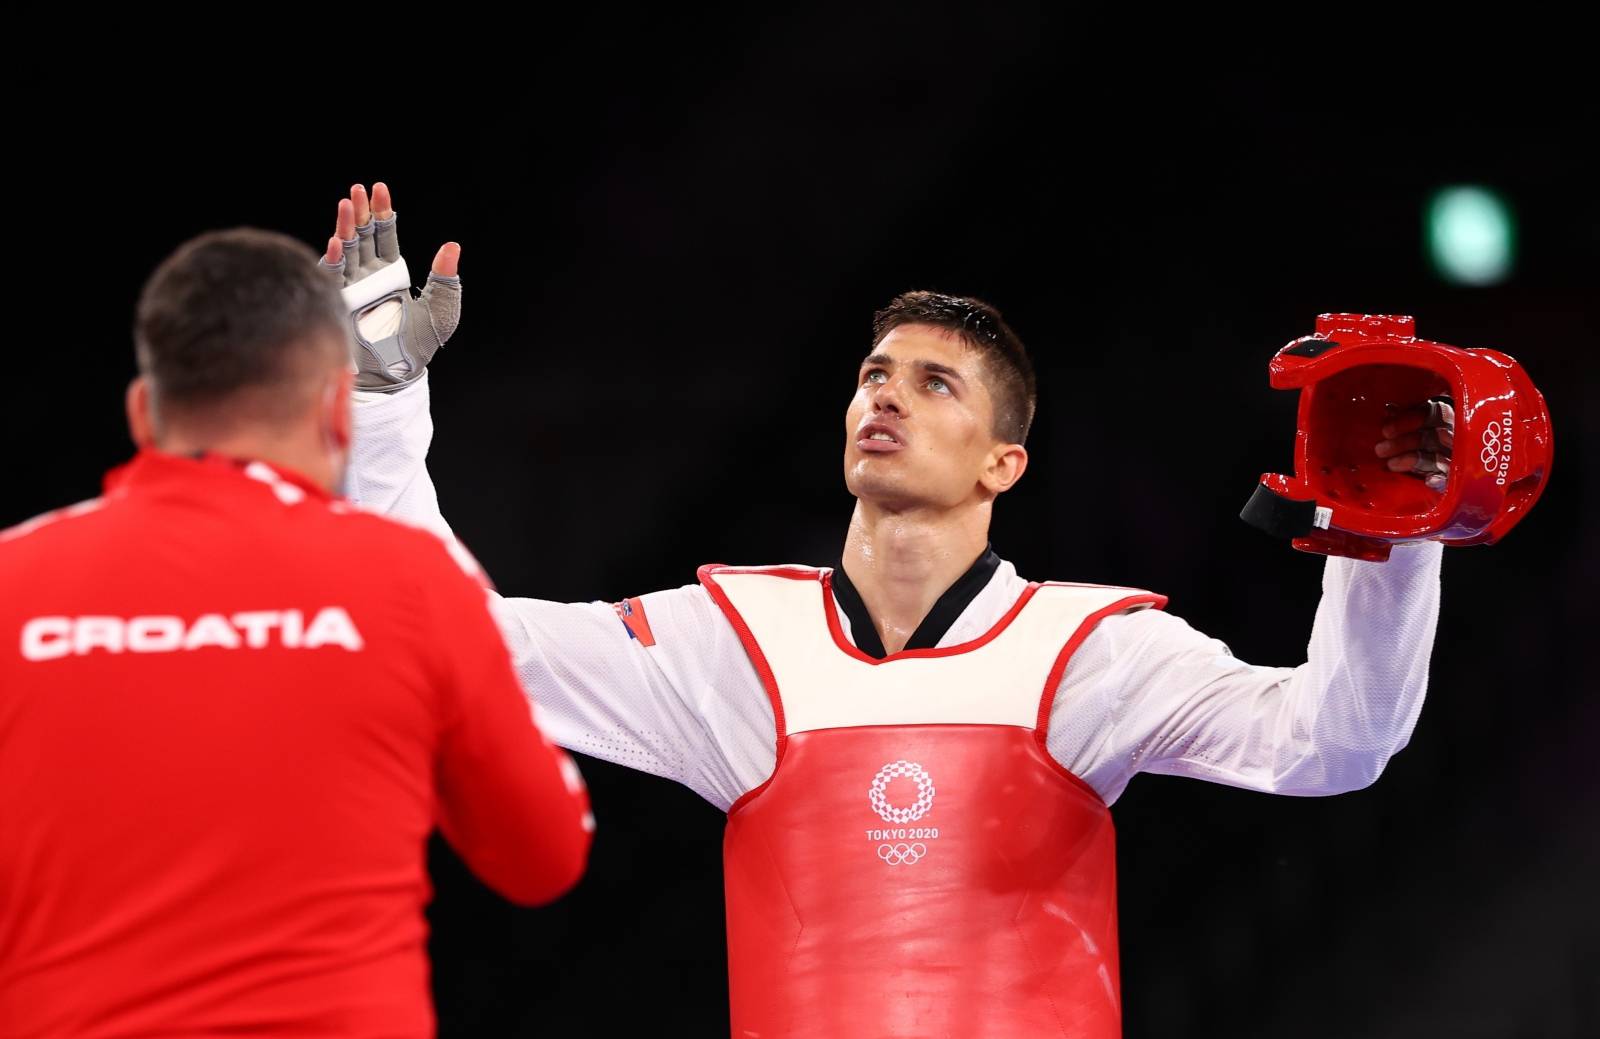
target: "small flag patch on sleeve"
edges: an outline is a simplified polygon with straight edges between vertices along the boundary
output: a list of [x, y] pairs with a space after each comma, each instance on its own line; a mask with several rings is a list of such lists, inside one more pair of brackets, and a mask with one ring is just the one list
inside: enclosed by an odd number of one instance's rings
[[640, 597], [632, 597], [614, 604], [613, 608], [631, 637], [637, 640], [645, 647], [655, 646], [655, 640]]

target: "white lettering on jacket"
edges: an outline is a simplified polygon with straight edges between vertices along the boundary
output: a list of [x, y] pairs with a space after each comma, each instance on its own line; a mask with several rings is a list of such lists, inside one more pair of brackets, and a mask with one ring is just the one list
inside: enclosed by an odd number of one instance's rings
[[104, 615], [36, 617], [22, 626], [20, 646], [22, 656], [29, 661], [44, 661], [71, 656], [84, 656], [98, 650], [113, 654], [191, 651], [205, 648], [238, 649], [262, 649], [277, 645], [287, 649], [312, 649], [333, 645], [354, 652], [364, 649], [364, 641], [346, 610], [336, 605], [319, 609], [307, 625], [303, 611], [295, 610], [239, 612], [228, 616], [216, 613], [203, 614], [191, 621], [168, 615], [125, 618]]

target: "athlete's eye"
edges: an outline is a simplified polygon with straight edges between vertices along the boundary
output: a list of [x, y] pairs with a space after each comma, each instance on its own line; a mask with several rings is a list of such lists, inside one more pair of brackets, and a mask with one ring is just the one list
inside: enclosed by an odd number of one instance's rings
[[952, 392], [948, 384], [940, 377], [935, 376], [929, 378], [926, 384], [929, 389], [937, 393], [948, 395]]
[[887, 373], [881, 369], [872, 369], [867, 372], [863, 381], [867, 383], [882, 384], [887, 381]]

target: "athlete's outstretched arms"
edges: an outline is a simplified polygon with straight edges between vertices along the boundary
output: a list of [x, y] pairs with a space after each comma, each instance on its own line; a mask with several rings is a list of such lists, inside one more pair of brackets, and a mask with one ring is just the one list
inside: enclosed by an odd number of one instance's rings
[[[1336, 794], [1368, 786], [1409, 739], [1423, 704], [1439, 608], [1442, 544], [1429, 542], [1395, 547], [1385, 564], [1331, 556], [1325, 563], [1322, 594], [1304, 663], [1296, 667], [1261, 667], [1236, 660], [1224, 643], [1199, 633], [1175, 615], [1152, 610], [1107, 618], [1084, 644], [1064, 679], [1053, 709], [1049, 739], [1052, 751], [1070, 769], [1078, 762], [1090, 771], [1084, 777], [1110, 799], [1139, 771], [1189, 776], [1256, 790], [1297, 795]], [[1441, 492], [1449, 466], [1453, 413], [1448, 405], [1422, 404], [1373, 432], [1375, 453]], [[1073, 735], [1071, 705], [1085, 696], [1103, 705], [1113, 719], [1109, 746], [1089, 759]]]
[[[723, 809], [768, 775], [775, 728], [770, 704], [737, 638], [705, 591], [697, 585], [645, 595], [626, 604], [553, 602], [491, 594], [491, 606], [525, 691], [538, 704], [541, 727], [563, 747], [681, 782]], [[433, 433], [426, 364], [451, 333], [460, 312], [459, 248], [451, 244], [437, 254], [430, 280], [433, 298], [392, 300], [405, 308], [404, 338], [359, 357], [364, 368], [355, 397], [355, 436], [347, 477], [347, 495], [360, 505], [426, 528], [455, 543], [425, 464]], [[399, 258], [397, 219], [388, 188], [378, 183], [369, 200], [360, 186], [339, 203], [338, 225], [323, 264], [346, 279], [339, 256], [380, 233], [388, 255]], [[380, 311], [358, 317], [369, 341], [395, 328], [395, 307], [385, 325]], [[452, 301], [443, 321], [427, 306], [437, 307], [439, 289], [448, 289]], [[358, 277], [352, 307], [372, 306]], [[384, 372], [366, 372], [381, 354]]]

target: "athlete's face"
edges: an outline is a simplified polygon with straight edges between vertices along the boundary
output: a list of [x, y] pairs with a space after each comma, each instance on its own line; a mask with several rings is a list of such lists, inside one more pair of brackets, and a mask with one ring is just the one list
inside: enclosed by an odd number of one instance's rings
[[845, 477], [852, 495], [891, 509], [956, 507], [970, 501], [989, 499], [1016, 483], [1027, 461], [1022, 447], [1002, 442], [994, 434], [994, 406], [986, 382], [982, 356], [945, 328], [913, 324], [897, 327], [882, 339], [859, 368], [857, 389], [846, 414]]

